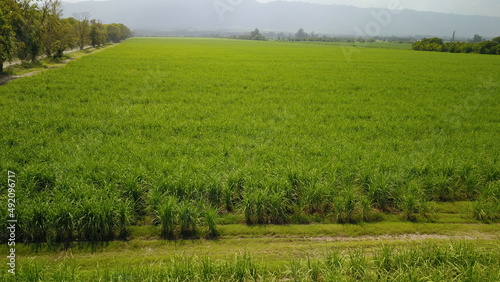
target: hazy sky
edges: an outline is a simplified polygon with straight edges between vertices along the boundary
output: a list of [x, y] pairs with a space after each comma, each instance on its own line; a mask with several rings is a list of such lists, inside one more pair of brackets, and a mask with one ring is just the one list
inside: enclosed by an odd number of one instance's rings
[[[500, 17], [500, 0], [301, 0], [301, 2], [305, 2], [327, 4], [341, 4], [362, 7], [387, 8], [389, 2], [394, 1], [399, 1], [404, 9], [410, 9], [422, 11], [429, 11], [458, 14], [471, 15], [480, 15]], [[62, 0], [66, 2], [77, 2], [84, 1], [86, 0]], [[259, 2], [270, 2], [276, 0], [256, 0]], [[293, 1], [291, 0], [280, 0], [283, 1]]]

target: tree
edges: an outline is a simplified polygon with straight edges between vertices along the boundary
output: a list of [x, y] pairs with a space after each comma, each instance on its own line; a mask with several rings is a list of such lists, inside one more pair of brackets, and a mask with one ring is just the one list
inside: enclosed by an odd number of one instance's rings
[[483, 41], [482, 37], [477, 34], [475, 34], [471, 42], [474, 43], [478, 43]]
[[295, 38], [298, 39], [302, 39], [307, 38], [310, 36], [303, 30], [305, 29], [300, 28], [296, 34], [295, 33]]
[[114, 23], [106, 26], [107, 31], [108, 41], [113, 41], [111, 42], [116, 43], [120, 42], [121, 38], [122, 37], [120, 27], [118, 26], [119, 25]]
[[119, 24], [113, 23], [106, 26], [108, 38], [108, 41], [112, 41], [113, 43], [117, 43], [131, 36], [131, 32], [129, 28], [122, 24]]
[[93, 47], [100, 46], [106, 43], [107, 37], [107, 32], [106, 28], [101, 22], [94, 19], [92, 21], [91, 19], [90, 32], [90, 40]]
[[121, 31], [121, 36], [122, 34], [121, 40], [124, 40], [132, 36], [132, 32], [128, 27], [123, 24], [118, 24]]
[[32, 4], [33, 0], [26, 0], [18, 2], [20, 6], [20, 20], [17, 24], [16, 28], [16, 32], [18, 44], [17, 55], [19, 59], [34, 62], [37, 60], [42, 48], [41, 36], [42, 32], [41, 25], [41, 13], [38, 6], [36, 4]]
[[251, 31], [250, 40], [266, 40], [264, 36], [260, 34], [260, 32], [258, 28], [256, 28], [252, 33]]
[[42, 15], [41, 19], [42, 25], [42, 30], [41, 39], [44, 53], [47, 57], [51, 57], [53, 53], [57, 53], [56, 58], [59, 54], [58, 50], [61, 46], [61, 39], [63, 36], [62, 23], [60, 18], [62, 14], [61, 6], [61, 2], [58, 0], [45, 0], [41, 9]]
[[90, 15], [87, 11], [82, 13], [77, 13], [73, 14], [73, 16], [77, 21], [78, 23], [76, 27], [77, 40], [80, 50], [83, 50], [85, 46], [89, 43], [90, 39], [90, 23], [89, 21]]
[[443, 51], [447, 48], [442, 44], [444, 43], [442, 39], [435, 37], [436, 38], [431, 38], [429, 39], [425, 38], [421, 40], [416, 42], [412, 45], [412, 49], [414, 50], [425, 51]]
[[12, 0], [3, 0], [0, 3], [0, 73], [3, 72], [3, 63], [12, 59], [16, 49], [16, 43], [15, 22], [20, 20], [19, 16], [19, 7], [16, 1]]
[[54, 58], [61, 58], [65, 50], [75, 48], [77, 45], [77, 40], [78, 40], [76, 32], [76, 27], [78, 23], [74, 18], [67, 18], [61, 20], [60, 27], [60, 37], [55, 46], [55, 51]]

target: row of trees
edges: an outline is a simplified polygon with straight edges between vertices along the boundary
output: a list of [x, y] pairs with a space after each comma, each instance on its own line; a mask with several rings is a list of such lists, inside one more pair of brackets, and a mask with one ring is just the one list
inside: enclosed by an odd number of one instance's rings
[[257, 28], [248, 35], [239, 35], [227, 36], [226, 38], [232, 39], [249, 40], [255, 40], [266, 41], [267, 39], [262, 35], [261, 34], [258, 28]]
[[281, 41], [303, 41], [326, 42], [347, 42], [349, 43], [358, 42], [362, 43], [367, 42], [386, 41], [402, 43], [407, 43], [414, 42], [416, 39], [412, 37], [385, 36], [377, 36], [369, 38], [358, 37], [348, 36], [332, 36], [322, 35], [318, 34], [313, 31], [309, 33], [302, 28], [301, 28], [295, 33], [289, 33], [287, 34], [283, 32], [275, 33], [271, 32], [265, 35], [269, 37], [275, 38]]
[[476, 36], [473, 41], [467, 42], [445, 42], [441, 39], [436, 37], [435, 38], [425, 39], [415, 42], [412, 46], [412, 50], [425, 51], [452, 52], [453, 53], [468, 53], [489, 54], [493, 54], [500, 55], [500, 37], [496, 37], [490, 41], [485, 41], [477, 40]]
[[16, 57], [21, 60], [35, 62], [41, 54], [55, 58], [61, 58], [65, 50], [79, 47], [81, 49], [90, 44], [95, 47], [111, 41], [118, 42], [131, 36], [131, 31], [124, 24], [112, 24], [106, 25], [94, 19], [90, 19], [90, 13], [73, 14], [73, 17], [62, 19], [61, 0], [44, 0], [40, 1], [28, 0], [1, 0], [0, 5], [0, 72], [3, 71], [3, 63]]

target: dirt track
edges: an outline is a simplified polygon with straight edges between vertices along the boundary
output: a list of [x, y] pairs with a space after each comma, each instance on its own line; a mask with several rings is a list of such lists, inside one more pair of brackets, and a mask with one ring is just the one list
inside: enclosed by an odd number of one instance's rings
[[[10, 66], [19, 64], [23, 63], [19, 60], [15, 60], [10, 62], [5, 62], [3, 63], [3, 67], [4, 69]], [[80, 48], [77, 48], [69, 50], [62, 52], [65, 54], [74, 52], [79, 51], [80, 51]], [[40, 59], [44, 58], [46, 56], [41, 56]], [[84, 48], [88, 48], [92, 46], [87, 46]]]
[[474, 236], [456, 236], [458, 235], [450, 236], [446, 235], [426, 234], [405, 234], [403, 235], [399, 235], [393, 236], [389, 235], [373, 236], [347, 237], [313, 237], [308, 239], [315, 241], [337, 241], [341, 242], [350, 241], [383, 241], [387, 240], [408, 241], [418, 240], [439, 239], [445, 240], [449, 239], [454, 240], [475, 240], [479, 239], [486, 240], [498, 240], [500, 235], [481, 234]]
[[43, 71], [34, 71], [36, 72], [32, 72], [21, 75], [13, 76], [8, 76], [0, 77], [0, 85], [3, 85], [9, 82], [9, 81], [24, 77], [28, 77], [33, 76]]

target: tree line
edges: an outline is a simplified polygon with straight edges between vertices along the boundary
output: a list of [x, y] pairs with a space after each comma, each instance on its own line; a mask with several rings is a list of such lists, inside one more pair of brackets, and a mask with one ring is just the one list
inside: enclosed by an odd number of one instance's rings
[[123, 24], [103, 24], [99, 21], [91, 18], [89, 13], [79, 13], [67, 18], [62, 18], [61, 0], [1, 0], [0, 5], [0, 72], [3, 72], [3, 63], [16, 57], [23, 61], [36, 62], [39, 56], [43, 55], [57, 59], [62, 57], [64, 51], [76, 48], [82, 49], [89, 44], [95, 47], [111, 42], [117, 43], [131, 36], [131, 30]]
[[253, 40], [266, 41], [267, 39], [262, 35], [261, 34], [258, 28], [257, 28], [249, 34], [245, 35], [234, 35], [223, 37], [225, 38], [232, 39], [249, 40]]
[[451, 52], [453, 53], [472, 53], [485, 54], [500, 55], [500, 36], [492, 39], [493, 40], [483, 40], [480, 35], [475, 35], [473, 39], [467, 42], [444, 42], [443, 39], [435, 37], [436, 38], [425, 38], [412, 44], [412, 50], [425, 51]]

